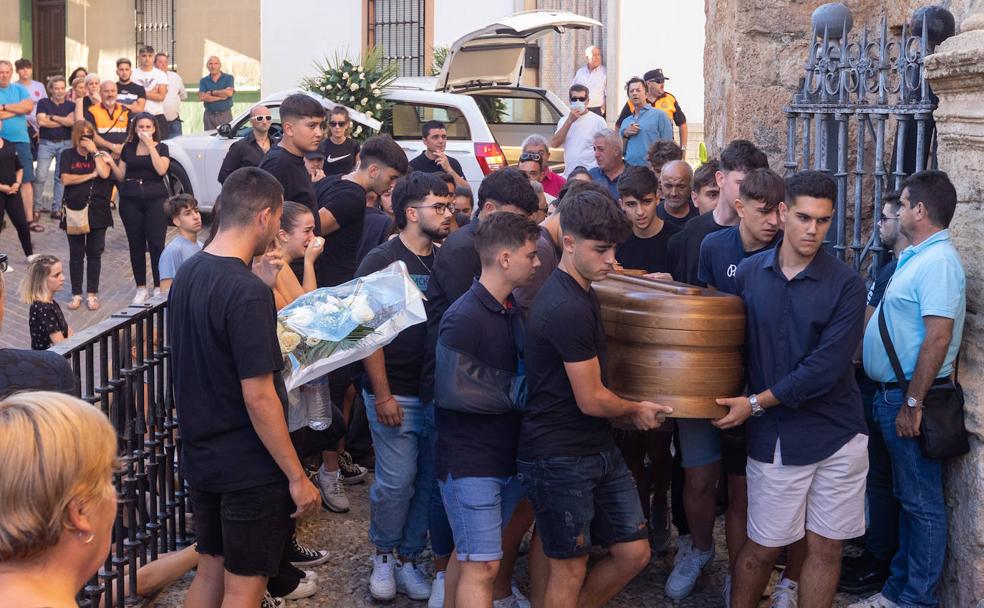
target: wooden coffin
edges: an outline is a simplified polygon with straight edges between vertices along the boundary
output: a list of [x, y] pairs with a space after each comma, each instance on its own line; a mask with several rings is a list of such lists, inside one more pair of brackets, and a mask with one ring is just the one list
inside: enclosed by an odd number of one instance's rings
[[646, 400], [674, 407], [673, 418], [719, 418], [728, 411], [715, 403], [715, 398], [740, 395], [743, 388], [743, 350], [745, 326], [744, 305], [739, 297], [684, 284], [609, 273], [607, 280], [593, 283], [599, 299], [608, 352], [608, 387], [623, 398], [639, 401]]

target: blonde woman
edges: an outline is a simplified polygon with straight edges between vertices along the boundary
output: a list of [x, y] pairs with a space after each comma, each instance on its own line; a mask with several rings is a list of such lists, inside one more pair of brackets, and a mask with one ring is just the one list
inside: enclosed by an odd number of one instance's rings
[[112, 527], [116, 513], [116, 496], [112, 481], [116, 455], [116, 435], [105, 415], [98, 409], [78, 399], [54, 392], [24, 392], [0, 401], [0, 514], [0, 606], [43, 606], [53, 608], [75, 608], [76, 594], [105, 561], [110, 549]]
[[37, 254], [29, 263], [26, 275], [21, 284], [20, 291], [20, 298], [22, 302], [29, 305], [29, 327], [31, 338], [31, 349], [36, 350], [45, 350], [67, 338], [73, 334], [58, 303], [54, 299], [54, 294], [61, 290], [65, 282], [62, 264], [57, 257], [47, 254]]

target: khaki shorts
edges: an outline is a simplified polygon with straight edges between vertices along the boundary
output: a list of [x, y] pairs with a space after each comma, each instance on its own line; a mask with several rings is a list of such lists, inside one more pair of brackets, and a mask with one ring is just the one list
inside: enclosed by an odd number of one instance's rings
[[863, 535], [865, 531], [864, 504], [866, 479], [868, 468], [867, 435], [858, 434], [827, 459], [811, 465], [795, 466], [782, 464], [778, 439], [773, 463], [764, 463], [748, 457], [747, 468], [748, 514], [748, 539], [767, 547], [784, 547], [804, 538], [806, 530], [831, 540], [846, 540]]

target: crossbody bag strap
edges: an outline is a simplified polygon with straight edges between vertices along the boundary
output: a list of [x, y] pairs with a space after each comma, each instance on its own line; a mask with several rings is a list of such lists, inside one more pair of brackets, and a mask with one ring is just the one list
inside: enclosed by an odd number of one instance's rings
[[884, 310], [884, 300], [879, 307], [878, 323], [880, 335], [899, 385], [902, 387], [903, 391], [907, 393], [908, 389], [908, 383], [906, 379], [896, 351], [888, 330]]

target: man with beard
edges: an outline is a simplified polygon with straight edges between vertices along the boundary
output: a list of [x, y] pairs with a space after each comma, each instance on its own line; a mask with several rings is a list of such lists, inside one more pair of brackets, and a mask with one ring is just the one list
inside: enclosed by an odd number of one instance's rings
[[[389, 344], [363, 360], [368, 382], [363, 393], [376, 456], [375, 480], [370, 491], [370, 539], [375, 548], [369, 585], [371, 596], [377, 600], [393, 600], [399, 591], [414, 600], [424, 600], [430, 597], [430, 583], [415, 561], [427, 546], [428, 508], [434, 476], [430, 414], [420, 396], [420, 377], [424, 354], [421, 348], [427, 329], [426, 324], [418, 324], [405, 329]], [[418, 287], [426, 293], [437, 254], [434, 243], [450, 233], [452, 211], [445, 182], [436, 175], [416, 171], [396, 182], [392, 196], [395, 219], [400, 234], [370, 251], [355, 273], [361, 277], [380, 270], [397, 261], [402, 261]], [[371, 140], [363, 148], [361, 163], [373, 162]]]
[[284, 548], [294, 531], [294, 520], [317, 508], [319, 493], [307, 477], [292, 445], [285, 419], [287, 396], [281, 374], [283, 361], [276, 333], [276, 309], [271, 289], [282, 264], [278, 251], [269, 251], [280, 222], [283, 205], [283, 189], [267, 172], [245, 167], [233, 173], [223, 187], [225, 203], [219, 217], [217, 235], [205, 249], [188, 260], [178, 272], [169, 297], [170, 328], [176, 399], [180, 401], [178, 424], [182, 438], [181, 473], [188, 482], [197, 535], [198, 571], [184, 601], [189, 605], [261, 605], [269, 576], [287, 566]]
[[674, 160], [663, 165], [660, 171], [659, 188], [663, 198], [657, 208], [657, 214], [659, 218], [681, 229], [690, 220], [700, 215], [699, 211], [692, 201], [691, 185], [693, 180], [693, 171], [688, 162], [680, 160]]
[[[146, 103], [146, 92], [143, 86], [131, 80], [132, 74], [132, 65], [130, 59], [126, 58], [119, 58], [116, 63], [116, 71], [119, 79], [117, 82], [117, 99], [125, 108], [133, 114], [143, 111]], [[162, 140], [166, 134], [166, 132], [162, 134]]]

